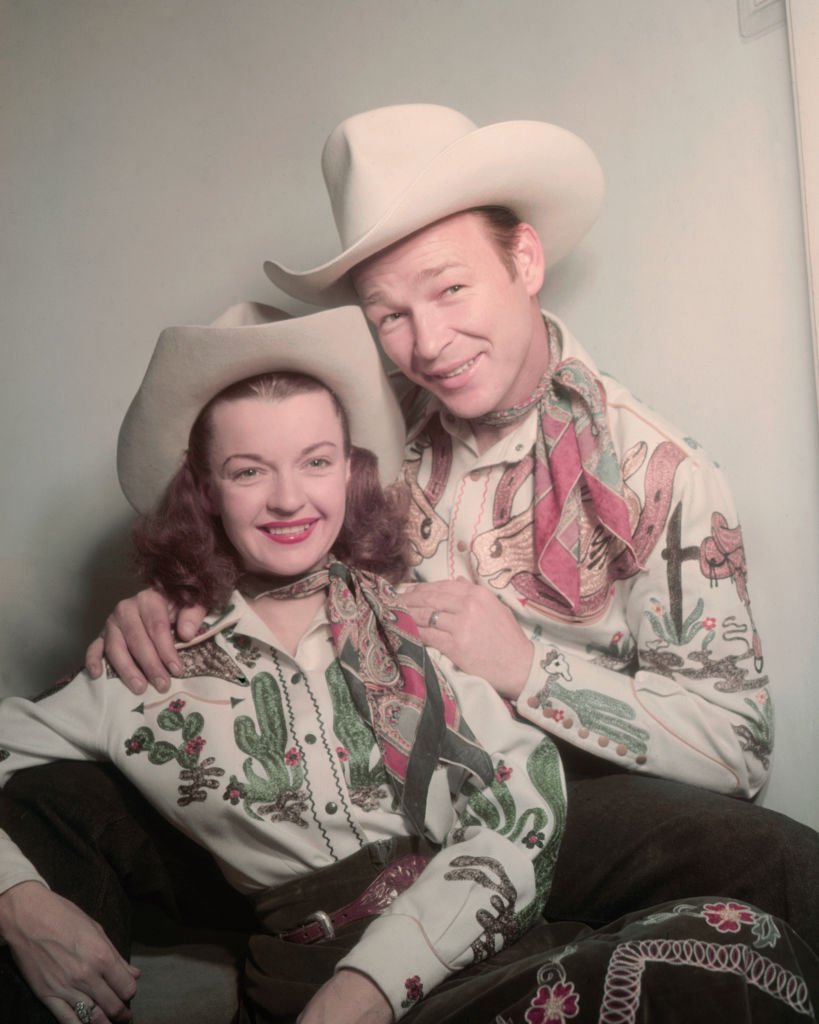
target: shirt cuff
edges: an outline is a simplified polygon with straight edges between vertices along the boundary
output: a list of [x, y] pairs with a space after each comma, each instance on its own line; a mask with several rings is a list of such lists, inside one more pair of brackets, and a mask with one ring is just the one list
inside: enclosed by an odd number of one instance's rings
[[452, 973], [436, 954], [417, 920], [403, 915], [382, 915], [369, 926], [355, 947], [337, 965], [336, 969], [351, 968], [369, 977], [380, 989], [390, 1004], [396, 1021], [402, 1018], [426, 995]]

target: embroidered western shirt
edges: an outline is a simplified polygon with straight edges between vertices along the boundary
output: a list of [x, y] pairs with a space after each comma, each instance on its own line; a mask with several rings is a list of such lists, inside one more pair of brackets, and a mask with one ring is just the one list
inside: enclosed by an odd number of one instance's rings
[[412, 493], [411, 532], [416, 578], [427, 581], [466, 578], [488, 588], [511, 609], [535, 648], [530, 675], [517, 701], [518, 712], [540, 727], [597, 756], [628, 768], [738, 796], [753, 796], [765, 781], [772, 747], [773, 719], [760, 643], [749, 605], [745, 556], [737, 514], [722, 473], [696, 443], [682, 435], [610, 377], [603, 376], [564, 325], [548, 314], [563, 334], [563, 358], [578, 358], [602, 381], [607, 401], [607, 420], [620, 468], [640, 565], [624, 570], [619, 543], [600, 529], [589, 501], [584, 502], [579, 527], [580, 603], [575, 613], [537, 574], [534, 551], [532, 455], [537, 427], [536, 409], [486, 452], [479, 454], [468, 422], [458, 420], [432, 398], [411, 414], [405, 474]]
[[[208, 849], [235, 888], [250, 896], [347, 857], [371, 841], [413, 833], [408, 821], [397, 808], [371, 726], [357, 711], [332, 650], [329, 624], [320, 611], [291, 658], [250, 606], [237, 592], [227, 613], [207, 621], [203, 633], [179, 650], [186, 671], [167, 694], [136, 696], [107, 679], [93, 680], [84, 672], [38, 700], [9, 697], [0, 704], [0, 785], [16, 770], [59, 759], [112, 761], [172, 823]], [[496, 951], [539, 916], [551, 883], [551, 873], [565, 818], [565, 790], [557, 751], [549, 738], [513, 716], [486, 682], [459, 673], [439, 658], [467, 722], [493, 762], [492, 784], [468, 783], [452, 798], [446, 765], [433, 772], [425, 818], [427, 836], [443, 847], [413, 886], [400, 895], [380, 918], [374, 919], [353, 951], [340, 963], [369, 975], [389, 999], [399, 1019], [421, 992], [430, 990], [450, 973]], [[42, 879], [8, 836], [0, 831], [0, 892], [24, 880]]]

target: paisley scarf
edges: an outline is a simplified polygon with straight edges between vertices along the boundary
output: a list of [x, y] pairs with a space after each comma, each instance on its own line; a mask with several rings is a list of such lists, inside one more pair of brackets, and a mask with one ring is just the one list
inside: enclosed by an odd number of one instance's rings
[[557, 592], [575, 613], [580, 607], [580, 522], [583, 502], [589, 502], [603, 531], [626, 546], [619, 558], [635, 569], [639, 566], [624, 493], [622, 473], [608, 429], [603, 383], [577, 358], [562, 359], [562, 338], [558, 325], [544, 317], [550, 348], [549, 369], [531, 396], [520, 405], [479, 416], [477, 423], [499, 426], [515, 421], [537, 405], [539, 421], [534, 451], [534, 528], [537, 569], [546, 584]]

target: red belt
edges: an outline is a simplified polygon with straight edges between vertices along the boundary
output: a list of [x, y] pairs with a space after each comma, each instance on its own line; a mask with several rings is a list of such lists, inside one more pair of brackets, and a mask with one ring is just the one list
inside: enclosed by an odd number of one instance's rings
[[406, 854], [388, 865], [355, 900], [333, 912], [317, 911], [309, 916], [303, 925], [278, 936], [287, 941], [302, 944], [308, 944], [334, 937], [337, 931], [357, 920], [377, 915], [387, 908], [399, 894], [407, 889], [421, 873], [430, 859], [422, 854]]

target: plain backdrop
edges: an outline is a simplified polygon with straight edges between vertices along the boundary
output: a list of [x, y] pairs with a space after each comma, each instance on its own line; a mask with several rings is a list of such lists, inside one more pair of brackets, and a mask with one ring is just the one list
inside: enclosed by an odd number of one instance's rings
[[306, 312], [271, 286], [260, 269], [265, 257], [307, 268], [334, 254], [338, 247], [318, 164], [323, 140], [340, 118], [360, 110], [396, 102], [438, 102], [459, 108], [479, 123], [521, 118], [552, 120], [584, 136], [601, 158], [609, 188], [603, 216], [575, 254], [550, 272], [543, 304], [565, 319], [599, 363], [710, 450], [731, 481], [745, 535], [752, 599], [776, 699], [778, 738], [772, 778], [764, 803], [819, 827], [817, 568], [819, 446], [787, 37], [783, 24], [751, 39], [741, 35], [734, 0], [169, 0], [0, 0], [0, 335], [3, 347], [0, 393], [2, 456], [0, 692], [35, 692], [75, 667], [115, 598], [134, 590], [126, 553], [130, 512], [118, 489], [114, 461], [117, 429], [163, 325], [208, 322], [232, 302], [251, 298]]

